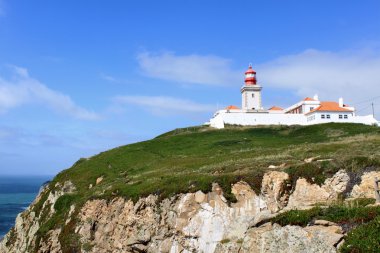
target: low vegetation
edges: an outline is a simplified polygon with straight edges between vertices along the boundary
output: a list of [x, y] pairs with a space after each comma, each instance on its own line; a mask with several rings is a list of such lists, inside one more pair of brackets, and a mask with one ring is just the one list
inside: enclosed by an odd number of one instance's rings
[[351, 252], [378, 252], [380, 247], [380, 206], [367, 206], [374, 203], [374, 199], [360, 199], [353, 202], [347, 202], [333, 205], [326, 208], [318, 207], [318, 206], [308, 210], [292, 210], [281, 214], [272, 219], [272, 222], [279, 224], [282, 226], [291, 225], [305, 226], [313, 224], [315, 220], [325, 220], [333, 222], [341, 226], [347, 235], [343, 244], [339, 250], [346, 253]]
[[376, 218], [369, 222], [356, 228], [349, 232], [345, 239], [344, 243], [340, 249], [340, 251], [345, 253], [352, 252], [358, 253], [360, 252], [367, 253], [374, 252], [379, 252], [380, 246], [380, 218], [378, 215]]
[[[380, 206], [368, 206], [366, 205], [374, 203], [374, 199], [363, 199], [350, 203], [345, 203], [335, 204], [328, 207], [323, 207], [317, 206], [311, 209], [307, 210], [291, 210], [283, 213], [279, 215], [272, 219], [272, 222], [279, 224], [282, 226], [291, 225], [305, 226], [310, 225], [316, 220], [327, 220], [341, 225], [349, 229], [352, 227], [371, 221], [380, 214]], [[347, 227], [350, 225], [351, 227]]]

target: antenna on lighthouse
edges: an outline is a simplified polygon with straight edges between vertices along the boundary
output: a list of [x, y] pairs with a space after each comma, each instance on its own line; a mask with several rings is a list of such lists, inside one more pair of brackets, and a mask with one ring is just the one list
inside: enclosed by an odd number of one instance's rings
[[374, 105], [373, 101], [371, 104], [372, 108], [372, 114], [374, 118], [375, 116]]

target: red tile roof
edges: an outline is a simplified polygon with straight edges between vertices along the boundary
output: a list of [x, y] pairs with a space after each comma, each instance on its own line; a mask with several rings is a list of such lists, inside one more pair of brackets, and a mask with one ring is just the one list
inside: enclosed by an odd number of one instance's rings
[[352, 111], [345, 108], [339, 107], [339, 104], [337, 102], [333, 102], [328, 101], [324, 102], [321, 102], [321, 105], [308, 113], [307, 114], [317, 111], [334, 112], [352, 112]]
[[308, 97], [307, 97], [302, 101], [317, 101], [315, 99]]
[[238, 107], [233, 105], [230, 105], [226, 107], [225, 110], [230, 110], [233, 109], [231, 110], [237, 109], [237, 110], [241, 108]]
[[283, 108], [276, 106], [272, 106], [272, 107], [268, 109], [270, 110], [283, 110]]

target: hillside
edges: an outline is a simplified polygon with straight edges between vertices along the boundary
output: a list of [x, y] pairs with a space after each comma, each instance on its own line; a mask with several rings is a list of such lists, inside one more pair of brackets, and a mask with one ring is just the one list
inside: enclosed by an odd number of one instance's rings
[[[168, 198], [174, 201], [181, 193], [210, 192], [215, 191], [215, 183], [220, 186], [229, 206], [239, 203], [239, 197], [230, 189], [239, 182], [246, 182], [257, 196], [262, 192], [263, 178], [268, 172], [276, 170], [289, 175], [287, 182], [290, 193], [295, 191], [299, 178], [305, 178], [308, 183], [322, 186], [327, 180], [343, 169], [349, 175], [351, 182], [339, 196], [342, 200], [347, 197], [353, 186], [364, 172], [380, 170], [380, 128], [354, 124], [332, 124], [305, 126], [240, 127], [230, 126], [222, 130], [217, 130], [205, 127], [191, 127], [172, 131], [148, 141], [123, 146], [99, 154], [90, 158], [81, 158], [70, 168], [59, 173], [24, 215], [21, 219], [28, 219], [27, 215], [33, 212], [33, 217], [38, 217], [38, 222], [33, 241], [26, 246], [29, 252], [37, 252], [45, 240], [52, 236], [52, 231], [59, 231], [59, 242], [64, 252], [77, 252], [91, 250], [93, 246], [89, 246], [80, 239], [78, 233], [79, 216], [91, 201], [104, 200], [108, 202], [123, 199], [132, 205], [138, 205], [142, 198], [156, 196], [158, 204]], [[9, 233], [17, 233], [16, 228]], [[9, 246], [13, 241], [8, 241]]]
[[[321, 183], [325, 177], [333, 175], [340, 167], [351, 170], [379, 163], [378, 158], [380, 154], [380, 128], [353, 124], [326, 124], [303, 127], [264, 127], [250, 128], [232, 127], [221, 130], [217, 130], [204, 127], [194, 127], [175, 130], [148, 141], [133, 144], [116, 148], [87, 159], [81, 159], [71, 168], [59, 174], [54, 180], [55, 182], [71, 180], [77, 188], [79, 198], [99, 197], [119, 195], [136, 200], [141, 197], [154, 193], [159, 195], [163, 198], [180, 192], [210, 191], [212, 182], [217, 182], [224, 188], [225, 192], [230, 192], [230, 185], [240, 180], [246, 181], [255, 189], [259, 190], [261, 179], [270, 164], [277, 165], [285, 163], [292, 169], [302, 170], [303, 160], [310, 157], [319, 157], [319, 159], [326, 159], [334, 158], [332, 162], [326, 161], [317, 166], [308, 165], [308, 173], [315, 173]], [[95, 180], [103, 176], [103, 183], [88, 190], [90, 184], [95, 185]]]

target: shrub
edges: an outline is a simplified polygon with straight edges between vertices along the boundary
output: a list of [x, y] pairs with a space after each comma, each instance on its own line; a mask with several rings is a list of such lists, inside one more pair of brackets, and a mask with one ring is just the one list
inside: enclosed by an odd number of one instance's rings
[[294, 188], [296, 184], [296, 182], [300, 177], [304, 178], [310, 183], [316, 183], [319, 185], [323, 184], [326, 178], [324, 174], [324, 170], [320, 167], [315, 164], [311, 163], [306, 163], [308, 164], [304, 164], [287, 168], [285, 172], [289, 173], [291, 183]]
[[360, 226], [348, 233], [344, 243], [340, 249], [340, 251], [345, 253], [348, 252], [362, 253], [379, 252], [380, 246], [380, 217], [377, 218], [370, 222], [366, 224]]
[[314, 208], [307, 210], [291, 210], [287, 212], [281, 214], [277, 216], [273, 219], [272, 220], [273, 223], [276, 223], [282, 226], [291, 225], [305, 226], [311, 222], [313, 218], [317, 216], [322, 214], [322, 209], [319, 207], [314, 207]]
[[73, 194], [65, 194], [58, 198], [55, 204], [54, 203], [54, 208], [56, 211], [58, 215], [65, 213], [70, 209], [71, 205], [75, 203], [78, 199], [78, 196]]
[[305, 226], [312, 222], [313, 220], [317, 219], [321, 219], [331, 221], [340, 224], [350, 225], [347, 227], [355, 227], [370, 221], [374, 219], [380, 215], [380, 207], [362, 207], [364, 206], [351, 207], [343, 205], [334, 205], [327, 208], [315, 207], [311, 209], [307, 210], [291, 210], [283, 213], [279, 215], [272, 219], [272, 222], [280, 224], [281, 226], [292, 225]]
[[356, 156], [351, 158], [350, 158], [343, 162], [343, 165], [346, 170], [352, 172], [361, 172], [364, 168], [375, 167], [379, 167], [380, 165], [380, 161], [377, 159], [372, 157], [366, 156]]
[[220, 241], [221, 244], [225, 244], [230, 242], [230, 239], [224, 239]]

